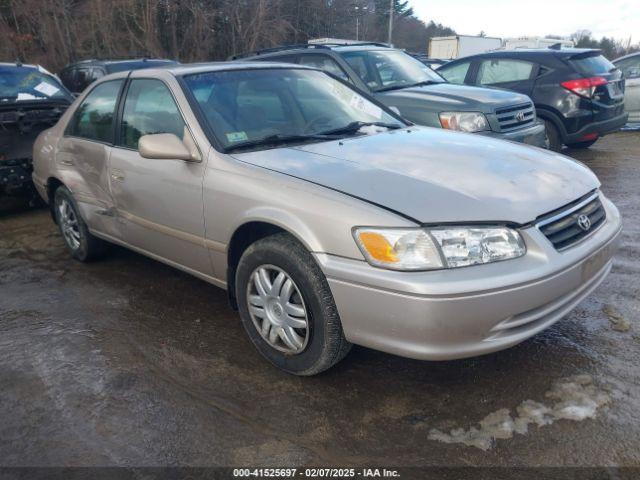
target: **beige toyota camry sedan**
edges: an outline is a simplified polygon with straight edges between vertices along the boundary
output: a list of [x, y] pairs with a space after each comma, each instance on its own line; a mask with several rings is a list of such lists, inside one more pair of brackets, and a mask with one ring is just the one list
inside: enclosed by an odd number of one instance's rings
[[226, 290], [253, 344], [271, 363], [292, 374], [311, 375], [325, 370], [344, 357], [353, 343], [416, 359], [443, 360], [479, 355], [513, 346], [558, 321], [602, 282], [610, 270], [622, 223], [617, 208], [601, 193], [599, 181], [587, 167], [559, 154], [492, 138], [410, 125], [387, 108], [335, 78], [315, 69], [292, 65], [233, 62], [125, 72], [104, 77], [85, 91], [54, 127], [42, 133], [35, 144], [35, 185], [50, 207], [71, 255], [82, 262], [104, 255], [110, 243], [119, 244], [187, 272]]

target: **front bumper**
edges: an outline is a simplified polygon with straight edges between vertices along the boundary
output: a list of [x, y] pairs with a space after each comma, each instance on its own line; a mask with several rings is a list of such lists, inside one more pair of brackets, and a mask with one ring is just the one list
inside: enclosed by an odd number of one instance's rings
[[547, 139], [546, 139], [544, 123], [538, 120], [530, 126], [521, 129], [505, 132], [495, 132], [493, 131], [479, 132], [480, 134], [497, 138], [531, 145], [543, 148], [547, 148]]
[[33, 169], [31, 158], [21, 158], [19, 159], [0, 160], [0, 195], [17, 195], [32, 194], [33, 188], [31, 177]]
[[626, 123], [628, 118], [628, 113], [625, 113], [603, 121], [590, 123], [578, 131], [572, 134], [568, 134], [563, 143], [576, 143], [584, 140], [584, 136], [595, 133], [600, 137], [616, 131], [623, 127]]
[[353, 343], [406, 357], [429, 360], [446, 360], [480, 355], [510, 347], [534, 335], [562, 318], [601, 283], [611, 269], [613, 256], [617, 248], [621, 225], [620, 215], [613, 203], [602, 197], [608, 219], [594, 234], [567, 250], [559, 253], [535, 226], [520, 230], [527, 246], [527, 254], [518, 259], [479, 266], [428, 272], [396, 272], [371, 267], [366, 262], [316, 253], [316, 258], [327, 278], [339, 312], [346, 338]]

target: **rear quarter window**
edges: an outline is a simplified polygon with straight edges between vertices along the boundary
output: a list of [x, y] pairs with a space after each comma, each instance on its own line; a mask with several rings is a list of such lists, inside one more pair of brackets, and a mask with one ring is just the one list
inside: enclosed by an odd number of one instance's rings
[[585, 75], [594, 75], [605, 74], [616, 68], [614, 64], [601, 55], [595, 55], [584, 57], [571, 59], [569, 62], [577, 71]]

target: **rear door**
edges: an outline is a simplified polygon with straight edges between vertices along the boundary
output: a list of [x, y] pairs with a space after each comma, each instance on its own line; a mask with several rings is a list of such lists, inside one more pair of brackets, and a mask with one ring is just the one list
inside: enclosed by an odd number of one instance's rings
[[112, 213], [114, 204], [109, 188], [108, 164], [113, 142], [115, 113], [117, 102], [124, 80], [118, 79], [99, 84], [89, 92], [75, 112], [57, 146], [56, 165], [62, 176], [65, 184], [72, 192], [82, 212], [84, 219], [90, 228], [116, 238], [121, 238], [121, 226]]
[[568, 62], [582, 77], [596, 79], [597, 85], [592, 96], [592, 109], [594, 117], [594, 121], [603, 121], [614, 117], [623, 113], [624, 109], [624, 79], [621, 71], [601, 54], [599, 51], [588, 51], [588, 52], [575, 55], [570, 57]]
[[527, 95], [531, 95], [538, 69], [536, 64], [525, 60], [506, 58], [484, 58], [479, 62], [475, 79], [475, 85], [482, 87], [490, 87], [511, 90]]

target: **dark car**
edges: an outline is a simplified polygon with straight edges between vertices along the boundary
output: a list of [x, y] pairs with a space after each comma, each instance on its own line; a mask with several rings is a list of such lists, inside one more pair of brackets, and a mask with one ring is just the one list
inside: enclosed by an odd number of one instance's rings
[[436, 71], [453, 83], [507, 89], [526, 94], [532, 98], [539, 117], [544, 120], [551, 149], [558, 151], [565, 145], [574, 148], [588, 148], [601, 137], [617, 130], [627, 122], [627, 115], [624, 111], [624, 81], [621, 71], [603, 56], [600, 50], [567, 48], [569, 49], [548, 49], [496, 51], [466, 57], [447, 63]]
[[31, 178], [32, 170], [32, 150], [34, 141], [40, 132], [54, 125], [72, 102], [74, 98], [55, 76], [38, 66], [15, 63], [0, 63], [0, 197], [11, 196], [25, 197], [33, 202], [37, 197]]
[[151, 59], [143, 58], [141, 59], [113, 60], [87, 60], [68, 65], [60, 73], [60, 77], [63, 83], [73, 94], [78, 95], [88, 86], [96, 80], [108, 74], [129, 70], [135, 70], [147, 68], [174, 65], [179, 62], [163, 59]]
[[294, 63], [320, 69], [356, 87], [361, 91], [390, 108], [394, 108], [406, 119], [419, 125], [461, 131], [529, 144], [540, 147], [546, 147], [546, 137], [543, 123], [537, 119], [533, 103], [528, 96], [513, 92], [451, 84], [426, 65], [403, 51], [375, 43], [337, 44], [307, 44], [287, 46], [263, 50], [232, 59], [242, 61], [260, 61]]

